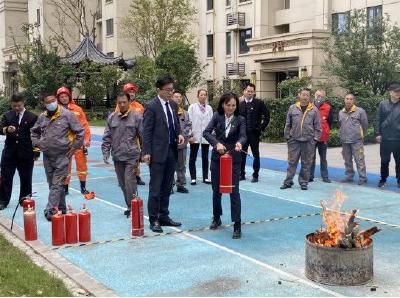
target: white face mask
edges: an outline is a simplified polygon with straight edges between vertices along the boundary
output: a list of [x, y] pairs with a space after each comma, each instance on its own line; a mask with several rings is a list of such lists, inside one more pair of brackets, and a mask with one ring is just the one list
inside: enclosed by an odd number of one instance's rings
[[58, 105], [56, 101], [53, 102], [49, 104], [45, 105], [46, 109], [51, 112], [55, 111], [57, 109]]

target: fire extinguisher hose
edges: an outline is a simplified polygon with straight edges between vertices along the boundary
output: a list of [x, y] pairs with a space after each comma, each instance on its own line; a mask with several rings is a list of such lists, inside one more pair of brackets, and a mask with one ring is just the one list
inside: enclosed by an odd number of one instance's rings
[[30, 197], [31, 199], [36, 192], [35, 192], [28, 194], [28, 195], [21, 198], [19, 200], [18, 204], [17, 204], [12, 217], [11, 225], [10, 230], [14, 229], [13, 228], [13, 227], [15, 216], [19, 206], [20, 206], [25, 199], [25, 198]]

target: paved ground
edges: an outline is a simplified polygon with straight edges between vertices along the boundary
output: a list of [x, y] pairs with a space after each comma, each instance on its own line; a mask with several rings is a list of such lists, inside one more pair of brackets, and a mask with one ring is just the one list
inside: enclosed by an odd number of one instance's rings
[[[325, 184], [317, 179], [306, 192], [301, 190], [297, 184], [290, 190], [280, 190], [279, 186], [284, 178], [286, 146], [264, 144], [268, 157], [263, 159], [259, 184], [253, 184], [247, 181], [240, 184], [243, 222], [258, 221], [258, 223], [243, 225], [243, 239], [231, 240], [232, 226], [215, 231], [203, 229], [209, 225], [211, 217], [211, 188], [207, 185], [188, 186], [191, 195], [174, 194], [171, 198], [170, 209], [172, 218], [183, 222], [181, 229], [164, 229], [170, 235], [158, 236], [145, 227], [145, 239], [130, 239], [130, 221], [123, 216], [124, 204], [112, 167], [107, 167], [102, 163], [99, 146], [100, 136], [96, 135], [93, 147], [89, 151], [90, 165], [88, 187], [96, 192], [98, 198], [87, 202], [92, 213], [92, 236], [94, 244], [82, 246], [55, 248], [51, 247], [51, 233], [49, 224], [42, 215], [48, 192], [42, 165], [38, 162], [34, 170], [34, 189], [37, 193], [38, 227], [40, 240], [50, 247], [58, 254], [121, 296], [341, 296], [398, 296], [400, 292], [400, 267], [397, 258], [400, 239], [400, 192], [394, 185], [383, 191], [374, 188], [378, 177], [377, 173], [369, 172], [369, 185], [361, 186], [337, 183]], [[349, 209], [358, 208], [361, 224], [366, 228], [373, 224], [370, 220], [377, 221], [382, 230], [375, 238], [374, 279], [366, 285], [354, 287], [333, 287], [316, 284], [307, 280], [304, 274], [304, 236], [321, 226], [319, 201], [331, 197], [338, 188], [348, 196], [345, 207]], [[78, 191], [78, 183], [74, 181], [67, 201], [77, 209], [85, 202]], [[340, 160], [330, 162], [330, 171], [332, 179], [339, 180], [343, 175]], [[222, 218], [224, 224], [230, 224], [229, 198], [223, 197], [223, 208], [225, 212]], [[15, 194], [10, 207], [0, 214], [9, 218], [16, 204]], [[147, 203], [148, 185], [139, 188], [139, 193]], [[142, 166], [143, 178], [147, 184], [149, 178], [146, 167]], [[18, 212], [15, 223], [22, 225], [22, 213]], [[337, 156], [337, 149], [329, 151], [329, 157]], [[94, 129], [94, 134], [101, 134], [103, 129]]]

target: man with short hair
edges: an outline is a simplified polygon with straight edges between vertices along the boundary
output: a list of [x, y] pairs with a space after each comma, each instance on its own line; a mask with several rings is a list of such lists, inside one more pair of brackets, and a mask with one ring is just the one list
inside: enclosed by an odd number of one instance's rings
[[288, 149], [288, 166], [286, 178], [280, 188], [283, 189], [291, 188], [293, 184], [293, 179], [295, 175], [298, 163], [301, 157], [301, 168], [298, 179], [300, 185], [302, 190], [307, 190], [309, 181], [311, 164], [314, 157], [315, 149], [315, 143], [320, 139], [321, 131], [320, 117], [317, 109], [310, 101], [310, 88], [301, 88], [298, 94], [299, 99], [296, 103], [291, 105], [287, 114], [284, 132], [284, 136], [287, 141]]
[[0, 210], [5, 209], [8, 205], [11, 198], [13, 182], [13, 177], [17, 169], [20, 179], [20, 189], [19, 200], [32, 194], [32, 177], [34, 162], [34, 158], [38, 158], [38, 153], [34, 153], [32, 149], [32, 143], [30, 135], [30, 130], [34, 125], [37, 119], [37, 116], [25, 108], [25, 101], [22, 95], [16, 94], [11, 97], [11, 110], [3, 114], [0, 125], [0, 134], [6, 136], [4, 147], [1, 158], [1, 170], [0, 193]]
[[178, 154], [176, 166], [176, 180], [177, 192], [182, 193], [187, 193], [190, 191], [185, 187], [186, 181], [186, 163], [187, 149], [187, 145], [189, 141], [193, 136], [192, 130], [192, 126], [191, 122], [189, 118], [189, 112], [185, 111], [183, 105], [182, 94], [179, 90], [175, 90], [173, 94], [172, 99], [178, 106], [178, 116], [180, 123], [182, 134], [185, 140], [183, 144], [178, 145]]
[[128, 94], [120, 92], [117, 96], [117, 102], [118, 110], [109, 115], [103, 136], [103, 141], [101, 146], [104, 162], [108, 164], [109, 157], [111, 152], [119, 185], [123, 193], [127, 209], [124, 214], [129, 217], [131, 210], [131, 202], [137, 191], [136, 173], [140, 156], [140, 148], [137, 139], [139, 138], [142, 126], [142, 118], [140, 114], [133, 111], [129, 103]]
[[270, 114], [268, 109], [263, 101], [254, 97], [256, 86], [251, 83], [246, 83], [243, 90], [243, 99], [239, 105], [239, 114], [246, 119], [246, 125], [247, 141], [244, 145], [242, 150], [241, 173], [240, 180], [245, 180], [245, 170], [248, 147], [250, 146], [253, 157], [253, 176], [251, 182], [258, 182], [260, 166], [260, 154], [259, 149], [260, 137], [262, 133], [268, 125], [270, 120]]
[[381, 178], [377, 187], [383, 188], [385, 187], [387, 178], [389, 175], [389, 166], [391, 154], [394, 156], [397, 185], [400, 189], [400, 83], [390, 85], [389, 90], [389, 98], [381, 102], [376, 115], [375, 126], [375, 133], [377, 142], [380, 143], [381, 171]]
[[314, 158], [312, 162], [310, 173], [310, 182], [314, 181], [315, 166], [316, 160], [316, 154], [317, 148], [320, 158], [320, 171], [323, 182], [328, 183], [332, 183], [328, 176], [327, 150], [328, 146], [328, 142], [330, 134], [330, 128], [333, 122], [333, 113], [330, 104], [326, 100], [326, 92], [323, 90], [317, 90], [315, 93], [314, 104], [317, 108], [319, 112], [322, 132], [320, 138], [316, 143]]
[[181, 134], [181, 130], [178, 117], [178, 105], [171, 99], [174, 91], [173, 85], [174, 81], [171, 77], [162, 77], [157, 80], [156, 85], [158, 96], [147, 103], [145, 109], [143, 121], [142, 146], [142, 159], [150, 166], [150, 175], [148, 209], [150, 228], [153, 232], [160, 233], [164, 232], [160, 226], [171, 226], [178, 227], [182, 223], [173, 221], [169, 216], [169, 199], [171, 192], [176, 164], [177, 156], [177, 146], [184, 144], [184, 138]]
[[43, 161], [49, 189], [48, 203], [44, 211], [44, 215], [49, 222], [53, 216], [59, 210], [66, 214], [65, 190], [64, 186], [68, 173], [68, 167], [69, 161], [76, 151], [83, 146], [84, 138], [84, 129], [77, 119], [75, 114], [59, 105], [56, 97], [52, 94], [46, 94], [42, 96], [42, 102], [46, 109], [38, 118], [37, 122], [31, 129], [32, 146], [43, 152]]
[[353, 93], [348, 93], [345, 97], [345, 106], [339, 113], [340, 140], [342, 144], [342, 153], [345, 163], [345, 173], [346, 177], [341, 182], [353, 182], [354, 178], [353, 159], [354, 158], [359, 176], [359, 185], [363, 185], [367, 182], [365, 160], [363, 144], [363, 139], [367, 132], [368, 126], [368, 119], [365, 110], [354, 105], [355, 97]]

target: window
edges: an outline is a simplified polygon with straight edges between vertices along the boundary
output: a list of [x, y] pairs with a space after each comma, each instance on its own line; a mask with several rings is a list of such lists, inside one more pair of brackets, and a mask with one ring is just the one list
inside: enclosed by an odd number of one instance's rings
[[108, 52], [107, 55], [109, 57], [114, 57], [114, 52]]
[[285, 24], [283, 25], [275, 26], [276, 32], [276, 34], [280, 34], [289, 33], [289, 24]]
[[243, 3], [248, 2], [251, 0], [239, 0], [239, 3]]
[[381, 22], [382, 14], [382, 6], [376, 6], [372, 7], [368, 7], [367, 10], [367, 15], [368, 33], [368, 37], [367, 37], [369, 44], [378, 44], [382, 42], [382, 37], [384, 28], [383, 27]]
[[208, 99], [208, 101], [212, 101], [212, 100], [214, 96], [214, 81], [212, 80], [208, 80], [207, 83]]
[[368, 24], [371, 28], [373, 26], [373, 22], [374, 18], [378, 17], [382, 17], [382, 6], [375, 6], [373, 7], [368, 7], [367, 10]]
[[113, 35], [114, 32], [113, 19], [109, 19], [107, 20], [106, 21], [106, 36], [110, 36]]
[[226, 55], [231, 55], [231, 34], [232, 36], [231, 32], [226, 32]]
[[284, 9], [290, 9], [290, 0], [284, 0]]
[[251, 28], [249, 29], [244, 29], [239, 31], [239, 53], [241, 54], [249, 52], [249, 48], [247, 45], [246, 39], [248, 39], [252, 38], [252, 30]]
[[36, 20], [37, 25], [40, 25], [41, 23], [40, 13], [40, 9], [38, 9], [36, 10], [37, 22]]
[[343, 13], [336, 13], [332, 15], [332, 31], [338, 34], [346, 33], [348, 30], [348, 20], [349, 12], [345, 12]]
[[212, 10], [213, 10], [214, 7], [213, 3], [214, 5], [214, 1], [212, 0], [207, 0], [207, 11]]
[[208, 36], [207, 34], [207, 57], [213, 57], [214, 43], [214, 38], [213, 34], [209, 34]]
[[106, 0], [106, 3], [110, 3], [114, 0]]
[[231, 6], [231, 0], [226, 0], [226, 6]]

